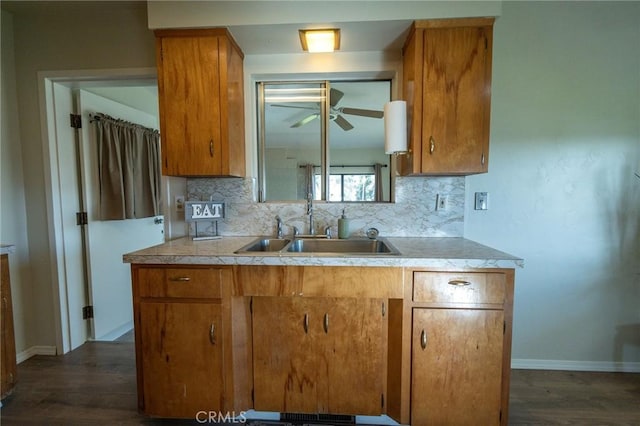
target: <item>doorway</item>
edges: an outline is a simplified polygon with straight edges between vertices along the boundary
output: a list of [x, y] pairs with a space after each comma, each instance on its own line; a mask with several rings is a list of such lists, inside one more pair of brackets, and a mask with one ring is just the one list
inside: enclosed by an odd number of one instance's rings
[[[161, 243], [168, 237], [184, 235], [184, 222], [176, 221], [176, 214], [170, 210], [169, 201], [173, 194], [183, 195], [186, 191], [185, 179], [162, 178], [162, 191], [164, 224], [158, 224], [160, 217], [106, 222], [97, 221], [92, 213], [96, 201], [91, 188], [94, 170], [91, 161], [92, 126], [88, 117], [91, 112], [101, 112], [148, 127], [158, 128], [157, 99], [157, 85], [153, 68], [129, 71], [76, 72], [72, 71], [39, 76], [43, 104], [42, 123], [46, 123], [45, 138], [45, 175], [49, 189], [47, 193], [48, 216], [50, 231], [49, 242], [53, 260], [54, 311], [56, 315], [56, 341], [57, 353], [66, 353], [88, 340], [112, 340], [132, 328], [132, 311], [129, 266], [121, 262], [123, 253]], [[155, 96], [155, 111], [141, 112], [125, 104], [106, 99], [104, 95], [114, 98], [126, 98], [126, 94], [135, 90], [146, 90]], [[77, 168], [72, 160], [76, 148], [68, 141], [76, 139], [75, 130], [69, 126], [69, 112], [77, 108], [82, 120], [77, 148], [80, 152], [82, 161]], [[87, 200], [85, 204], [89, 218], [85, 238], [76, 222], [74, 210], [80, 211], [81, 195]], [[84, 306], [93, 306], [93, 319], [82, 319]], [[87, 261], [83, 264], [83, 241], [86, 242]], [[86, 188], [80, 191], [74, 181], [83, 181]], [[141, 96], [130, 97], [139, 100]]]

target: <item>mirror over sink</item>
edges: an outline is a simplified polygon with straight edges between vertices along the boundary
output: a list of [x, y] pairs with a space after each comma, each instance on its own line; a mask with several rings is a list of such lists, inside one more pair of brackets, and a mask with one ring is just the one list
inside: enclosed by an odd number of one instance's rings
[[334, 202], [390, 202], [391, 176], [391, 158], [384, 151], [384, 106], [391, 98], [391, 80], [357, 81], [335, 81], [323, 80], [299, 82], [260, 82], [257, 86], [260, 201], [291, 201], [308, 199], [311, 192], [313, 199]]

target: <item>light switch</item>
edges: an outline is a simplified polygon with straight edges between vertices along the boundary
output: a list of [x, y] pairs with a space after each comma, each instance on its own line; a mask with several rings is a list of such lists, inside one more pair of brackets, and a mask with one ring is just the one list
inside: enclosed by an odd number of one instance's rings
[[475, 210], [487, 210], [488, 208], [488, 193], [486, 192], [476, 192], [475, 195]]

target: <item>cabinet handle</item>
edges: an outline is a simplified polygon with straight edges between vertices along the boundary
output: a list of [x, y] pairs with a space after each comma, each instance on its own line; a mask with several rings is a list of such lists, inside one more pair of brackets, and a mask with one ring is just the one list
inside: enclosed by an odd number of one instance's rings
[[209, 339], [211, 344], [214, 345], [216, 344], [215, 328], [215, 324], [213, 323], [212, 322], [209, 331]]
[[450, 285], [462, 287], [464, 286], [468, 286], [472, 284], [471, 282], [464, 280], [451, 280], [447, 283]]
[[429, 141], [430, 143], [430, 154], [434, 154], [433, 153], [435, 149], [435, 141], [433, 137], [434, 136], [431, 136]]
[[481, 164], [484, 165], [485, 163], [485, 157], [484, 152], [481, 157]]
[[425, 330], [423, 329], [421, 333], [420, 342], [421, 347], [424, 351], [426, 349], [427, 343], [427, 334]]
[[306, 335], [308, 333], [308, 329], [309, 325], [308, 320], [308, 314], [305, 313], [303, 323], [303, 327]]
[[328, 333], [329, 325], [329, 317], [328, 313], [325, 313], [324, 318], [323, 325], [325, 333]]
[[214, 150], [213, 141], [211, 138], [209, 146], [210, 156], [213, 157], [214, 155]]
[[173, 282], [186, 282], [190, 281], [190, 277], [175, 277], [168, 279]]

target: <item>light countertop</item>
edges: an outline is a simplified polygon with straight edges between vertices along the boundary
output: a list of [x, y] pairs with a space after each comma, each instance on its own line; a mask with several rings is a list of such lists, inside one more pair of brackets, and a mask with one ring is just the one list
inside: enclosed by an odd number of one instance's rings
[[226, 265], [277, 265], [362, 266], [458, 268], [516, 268], [525, 266], [523, 260], [517, 257], [464, 238], [401, 238], [387, 237], [386, 240], [398, 249], [400, 255], [334, 255], [307, 253], [291, 253], [263, 252], [247, 254], [234, 254], [235, 251], [255, 240], [256, 236], [246, 237], [225, 237], [215, 240], [194, 241], [189, 238], [182, 238], [123, 255], [124, 263], [151, 264], [201, 265], [205, 264]]
[[0, 244], [0, 255], [2, 255], [12, 253], [15, 251], [15, 245], [5, 244]]

